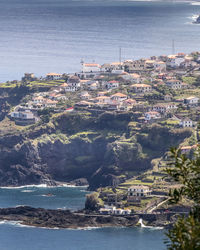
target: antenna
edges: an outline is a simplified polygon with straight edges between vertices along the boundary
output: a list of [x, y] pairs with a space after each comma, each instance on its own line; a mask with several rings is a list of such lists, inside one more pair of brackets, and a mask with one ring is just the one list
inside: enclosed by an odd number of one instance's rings
[[121, 51], [122, 53], [121, 48], [120, 46], [119, 51], [119, 56], [120, 68], [121, 66]]
[[172, 55], [176, 54], [175, 53], [175, 42], [173, 38], [172, 43]]

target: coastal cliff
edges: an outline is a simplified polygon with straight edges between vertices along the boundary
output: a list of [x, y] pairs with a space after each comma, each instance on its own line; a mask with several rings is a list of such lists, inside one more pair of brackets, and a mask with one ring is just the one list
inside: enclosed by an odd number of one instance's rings
[[72, 182], [82, 178], [87, 179], [90, 189], [93, 190], [101, 186], [111, 186], [124, 181], [134, 171], [141, 172], [151, 167], [151, 159], [160, 157], [173, 145], [177, 145], [191, 135], [191, 131], [187, 129], [179, 129], [175, 130], [157, 125], [144, 126], [138, 134], [130, 123], [138, 118], [131, 112], [118, 114], [109, 112], [97, 115], [86, 112], [76, 112], [74, 113], [57, 115], [52, 118], [49, 123], [40, 125], [36, 124], [21, 131], [14, 132], [9, 134], [2, 134], [0, 141], [0, 186], [15, 186], [45, 183], [49, 185], [56, 185], [57, 182]]

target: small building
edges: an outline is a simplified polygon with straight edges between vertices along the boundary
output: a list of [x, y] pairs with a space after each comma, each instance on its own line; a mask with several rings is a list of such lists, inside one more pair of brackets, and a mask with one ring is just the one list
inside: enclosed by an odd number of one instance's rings
[[140, 197], [138, 198], [145, 197], [151, 195], [151, 191], [149, 187], [148, 186], [140, 185], [133, 185], [135, 186], [130, 186], [132, 187], [128, 188], [128, 200], [135, 200], [133, 199]]
[[46, 75], [46, 79], [49, 80], [57, 80], [61, 79], [62, 75], [63, 74], [53, 73], [49, 73], [47, 74]]
[[67, 99], [67, 97], [63, 94], [58, 94], [54, 96], [54, 99], [60, 101], [66, 101]]
[[11, 118], [13, 118], [16, 124], [19, 125], [27, 125], [34, 124], [36, 120], [36, 119], [33, 113], [29, 110], [24, 110], [26, 111], [15, 111], [10, 114]]
[[83, 91], [80, 95], [81, 99], [86, 100], [87, 100], [91, 99], [91, 95], [86, 91]]
[[24, 73], [24, 77], [22, 77], [22, 81], [33, 81], [37, 79], [33, 73]]
[[93, 90], [93, 91], [97, 90], [99, 86], [98, 82], [93, 82], [88, 88], [90, 89], [88, 90]]
[[152, 111], [158, 111], [156, 112], [164, 113], [171, 112], [177, 109], [177, 105], [173, 103], [159, 103], [161, 104], [157, 103], [159, 104], [155, 104], [152, 109], [154, 110]]
[[83, 63], [82, 66], [82, 73], [91, 73], [100, 72], [101, 66], [99, 64], [95, 63]]
[[55, 108], [58, 102], [59, 101], [49, 100], [51, 99], [46, 99], [44, 103], [45, 107], [50, 108]]
[[159, 112], [155, 111], [149, 111], [151, 112], [147, 112], [143, 115], [145, 116], [145, 120], [148, 121], [159, 119], [161, 118], [161, 116]]
[[185, 128], [186, 127], [193, 127], [195, 125], [193, 121], [191, 119], [187, 118], [183, 119], [182, 119], [179, 124], [180, 126]]
[[167, 58], [167, 60], [166, 65], [171, 68], [177, 68], [181, 66], [181, 65], [185, 60], [184, 56], [180, 55], [169, 55]]
[[46, 99], [42, 96], [38, 96], [34, 98], [33, 99], [33, 103], [36, 104], [43, 104], [45, 100]]
[[175, 89], [181, 89], [182, 87], [182, 82], [178, 80], [174, 79], [173, 79], [166, 81], [166, 85], [168, 88]]
[[108, 89], [112, 89], [110, 90], [115, 89], [119, 87], [119, 82], [117, 81], [112, 80], [114, 81], [110, 81], [106, 83], [106, 88]]
[[105, 104], [111, 104], [112, 102], [111, 98], [107, 96], [100, 96], [98, 97], [97, 97], [93, 100], [97, 103], [100, 103], [98, 102]]
[[151, 85], [143, 84], [135, 84], [131, 86], [134, 90], [136, 93], [142, 93], [151, 92], [152, 90], [152, 86]]
[[123, 101], [127, 99], [127, 95], [121, 93], [117, 93], [113, 95], [112, 94], [111, 99], [116, 101], [119, 102]]
[[186, 154], [190, 153], [191, 150], [195, 149], [200, 145], [195, 145], [197, 144], [190, 146], [184, 146], [180, 147], [181, 154]]
[[166, 94], [164, 97], [164, 101], [171, 101], [172, 99], [172, 95]]
[[122, 109], [128, 111], [132, 109], [134, 105], [138, 104], [137, 103], [136, 100], [132, 99], [127, 99], [123, 101], [120, 103], [120, 109]]
[[194, 96], [190, 96], [190, 97], [184, 99], [184, 103], [187, 105], [194, 106], [198, 105], [199, 101], [199, 98]]

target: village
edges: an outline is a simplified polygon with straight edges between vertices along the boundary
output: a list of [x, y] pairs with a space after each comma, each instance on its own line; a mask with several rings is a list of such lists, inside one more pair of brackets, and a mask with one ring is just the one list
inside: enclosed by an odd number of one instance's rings
[[[26, 96], [20, 104], [12, 108], [8, 118], [20, 126], [25, 126], [49, 121], [48, 114], [55, 114], [73, 112], [89, 112], [93, 114], [100, 114], [105, 112], [118, 113], [122, 113], [133, 112], [135, 120], [132, 124], [136, 130], [146, 124], [161, 124], [172, 129], [181, 128], [190, 128], [197, 140], [192, 142], [187, 142], [180, 146], [181, 153], [188, 154], [192, 150], [196, 148], [199, 135], [198, 128], [200, 105], [200, 52], [194, 52], [190, 54], [179, 53], [174, 55], [164, 56], [156, 56], [146, 59], [134, 60], [127, 60], [123, 62], [115, 62], [108, 64], [86, 63], [82, 62], [80, 71], [73, 74], [67, 74], [49, 73], [43, 78], [38, 79], [31, 73], [26, 73], [20, 83], [26, 86], [43, 85], [44, 91], [36, 92]], [[143, 182], [138, 182], [136, 177], [130, 184], [124, 183], [120, 184], [117, 188], [118, 192], [109, 191], [105, 189], [98, 189], [98, 197], [103, 204], [99, 211], [100, 214], [110, 214], [125, 215], [139, 211], [145, 213], [151, 213], [166, 201], [168, 196], [167, 182], [165, 182], [161, 189], [152, 186]], [[167, 187], [163, 192], [163, 186]], [[164, 176], [161, 174], [160, 179]], [[141, 203], [143, 207], [141, 210]]]
[[161, 122], [176, 127], [188, 127], [195, 128], [199, 119], [198, 118], [200, 92], [198, 88], [198, 80], [200, 76], [200, 53], [196, 52], [189, 55], [182, 53], [174, 55], [154, 57], [134, 61], [130, 60], [101, 65], [94, 63], [86, 63], [82, 62], [82, 67], [81, 71], [72, 75], [53, 73], [48, 73], [44, 79], [38, 79], [31, 73], [26, 73], [21, 81], [27, 85], [38, 83], [45, 84], [52, 87], [49, 91], [38, 92], [26, 97], [24, 101], [15, 107], [10, 114], [11, 119], [14, 119], [16, 123], [23, 125], [33, 124], [40, 120], [40, 110], [49, 109], [53, 112], [57, 113], [62, 112], [74, 112], [82, 110], [99, 113], [107, 111], [114, 112], [135, 112], [138, 117], [137, 121], [138, 125], [146, 123], [157, 123]]

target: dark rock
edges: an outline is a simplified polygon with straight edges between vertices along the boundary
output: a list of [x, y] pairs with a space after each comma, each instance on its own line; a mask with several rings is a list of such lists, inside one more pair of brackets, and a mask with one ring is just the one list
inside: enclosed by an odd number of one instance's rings
[[194, 23], [196, 24], [200, 24], [200, 14]]
[[89, 184], [86, 178], [78, 178], [80, 179], [75, 179], [75, 180], [68, 182], [72, 185], [79, 186], [88, 186]]

